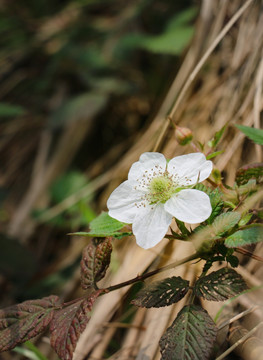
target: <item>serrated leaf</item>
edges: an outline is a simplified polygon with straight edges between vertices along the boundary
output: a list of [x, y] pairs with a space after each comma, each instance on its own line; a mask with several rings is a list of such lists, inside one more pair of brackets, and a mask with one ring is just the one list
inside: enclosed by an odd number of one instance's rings
[[138, 293], [136, 297], [131, 303], [137, 306], [149, 308], [152, 307], [157, 307], [155, 308], [167, 306], [177, 302], [185, 296], [189, 289], [189, 281], [185, 280], [180, 277], [172, 277], [168, 278], [158, 281], [154, 282], [144, 288]]
[[205, 298], [206, 300], [213, 301], [222, 301], [230, 298], [238, 294], [247, 289], [247, 285], [243, 279], [235, 270], [228, 268], [224, 268], [217, 271], [213, 272], [206, 276], [199, 278], [195, 284], [194, 288], [194, 292], [196, 296]]
[[162, 354], [161, 360], [204, 360], [209, 359], [211, 354], [216, 337], [217, 330], [213, 321], [206, 311], [199, 306], [193, 305], [188, 305], [181, 310], [173, 323], [166, 331], [160, 340], [161, 356]]
[[235, 247], [242, 246], [250, 244], [257, 243], [261, 241], [263, 241], [263, 224], [254, 224], [246, 226], [248, 227], [245, 228], [247, 229], [239, 230], [228, 237], [227, 237], [225, 241], [225, 245], [228, 247]]
[[99, 239], [94, 239], [89, 245], [85, 247], [82, 254], [81, 267], [81, 285], [84, 290], [96, 286], [96, 283], [104, 277], [110, 263], [112, 249], [111, 238], [107, 238], [103, 240]]
[[46, 329], [53, 317], [55, 309], [59, 306], [59, 297], [52, 295], [51, 296], [35, 300], [31, 300], [15, 305], [9, 307], [0, 311], [0, 351], [4, 351], [12, 349], [20, 343], [24, 342], [37, 335]]
[[50, 325], [51, 336], [50, 341], [51, 341], [51, 345], [62, 360], [71, 360], [78, 340], [81, 334], [84, 330], [91, 316], [91, 312], [93, 305], [95, 301], [102, 291], [103, 290], [98, 290], [90, 295], [90, 297], [86, 299], [81, 299], [71, 304], [56, 312]]
[[261, 129], [253, 128], [248, 126], [240, 125], [235, 125], [238, 129], [244, 133], [245, 135], [255, 143], [261, 145], [263, 145], [263, 130]]
[[184, 238], [186, 238], [191, 234], [189, 230], [188, 230], [183, 222], [177, 219], [175, 219], [176, 221], [176, 223]]
[[236, 174], [236, 178], [235, 180], [238, 185], [238, 186], [246, 184], [249, 180], [254, 179], [259, 184], [263, 182], [263, 163], [256, 163], [252, 164], [246, 165], [238, 169]]
[[123, 223], [109, 216], [107, 212], [102, 212], [98, 217], [91, 221], [90, 226], [90, 231], [88, 232], [81, 232], [71, 233], [70, 235], [90, 236], [91, 237], [111, 237], [109, 236], [118, 237], [124, 236], [128, 235], [132, 235], [131, 234], [130, 232], [119, 232], [119, 230], [123, 228], [126, 224]]
[[241, 215], [237, 212], [233, 212], [228, 212], [221, 214], [215, 218], [214, 222], [212, 223], [216, 236], [220, 236], [221, 235], [227, 231], [233, 228], [239, 221], [241, 217]]

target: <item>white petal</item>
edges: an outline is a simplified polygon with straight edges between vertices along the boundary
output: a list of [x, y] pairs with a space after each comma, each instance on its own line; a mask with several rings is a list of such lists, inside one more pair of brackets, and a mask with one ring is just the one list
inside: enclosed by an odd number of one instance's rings
[[205, 193], [201, 191], [193, 189], [185, 189], [173, 195], [164, 205], [164, 209], [169, 213], [179, 220], [187, 223], [194, 224], [202, 222], [206, 220], [210, 215], [212, 210], [210, 201], [209, 196]]
[[139, 161], [134, 163], [131, 167], [128, 176], [128, 180], [135, 186], [139, 189], [146, 191], [149, 183], [154, 176], [162, 175], [166, 169], [166, 160], [163, 154], [155, 152], [146, 152], [141, 155]]
[[172, 215], [165, 212], [163, 203], [151, 206], [149, 205], [137, 214], [134, 220], [132, 228], [138, 245], [145, 249], [151, 248], [161, 241], [166, 233], [172, 220]]
[[204, 154], [200, 153], [193, 153], [176, 157], [170, 160], [168, 164], [168, 170], [169, 174], [173, 175], [177, 175], [177, 179], [180, 185], [191, 185], [197, 182], [201, 182], [207, 178], [210, 174], [212, 170], [213, 165], [211, 161], [207, 160]]
[[127, 180], [117, 187], [111, 194], [107, 202], [107, 206], [109, 210], [109, 215], [114, 218], [120, 221], [127, 223], [132, 223], [134, 219], [138, 209], [136, 205], [140, 204], [141, 200], [143, 194], [139, 191], [135, 191], [129, 183], [129, 181]]

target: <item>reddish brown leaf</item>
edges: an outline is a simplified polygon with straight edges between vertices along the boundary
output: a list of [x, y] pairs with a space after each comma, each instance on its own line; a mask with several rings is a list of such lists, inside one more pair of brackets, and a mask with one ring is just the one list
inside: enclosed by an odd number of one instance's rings
[[19, 344], [37, 335], [46, 329], [53, 317], [55, 309], [59, 307], [59, 297], [53, 295], [40, 299], [26, 301], [20, 304], [14, 305], [0, 311], [0, 351], [10, 350]]
[[88, 299], [80, 299], [72, 304], [69, 305], [60, 310], [55, 313], [50, 325], [51, 337], [51, 345], [62, 360], [71, 360], [78, 340], [81, 334], [84, 330], [90, 318], [92, 307], [96, 299], [100, 294], [104, 290], [98, 290], [90, 295]]
[[85, 290], [92, 287], [96, 287], [96, 283], [104, 277], [107, 269], [110, 263], [111, 254], [112, 250], [111, 238], [106, 238], [102, 239], [94, 239], [88, 246], [84, 248], [82, 256], [81, 267], [81, 284], [83, 289]]

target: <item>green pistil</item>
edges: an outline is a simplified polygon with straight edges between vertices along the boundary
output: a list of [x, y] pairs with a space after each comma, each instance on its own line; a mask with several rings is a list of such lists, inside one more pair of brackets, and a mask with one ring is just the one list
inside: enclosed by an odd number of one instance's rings
[[172, 179], [167, 176], [160, 176], [152, 179], [149, 186], [149, 196], [150, 204], [160, 203], [158, 202], [165, 203], [168, 199], [172, 198], [171, 197], [177, 190], [176, 186], [172, 180]]

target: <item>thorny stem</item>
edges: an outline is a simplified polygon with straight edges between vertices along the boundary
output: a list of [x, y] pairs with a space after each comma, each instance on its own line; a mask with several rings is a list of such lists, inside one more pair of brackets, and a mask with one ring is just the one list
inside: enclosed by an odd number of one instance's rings
[[173, 268], [188, 262], [200, 258], [200, 253], [196, 253], [183, 259], [172, 263], [166, 266], [157, 269], [142, 275], [138, 275], [138, 276], [134, 278], [119, 284], [103, 289], [104, 292], [110, 292], [121, 288], [135, 283], [140, 281], [144, 281], [145, 279], [162, 272]]

